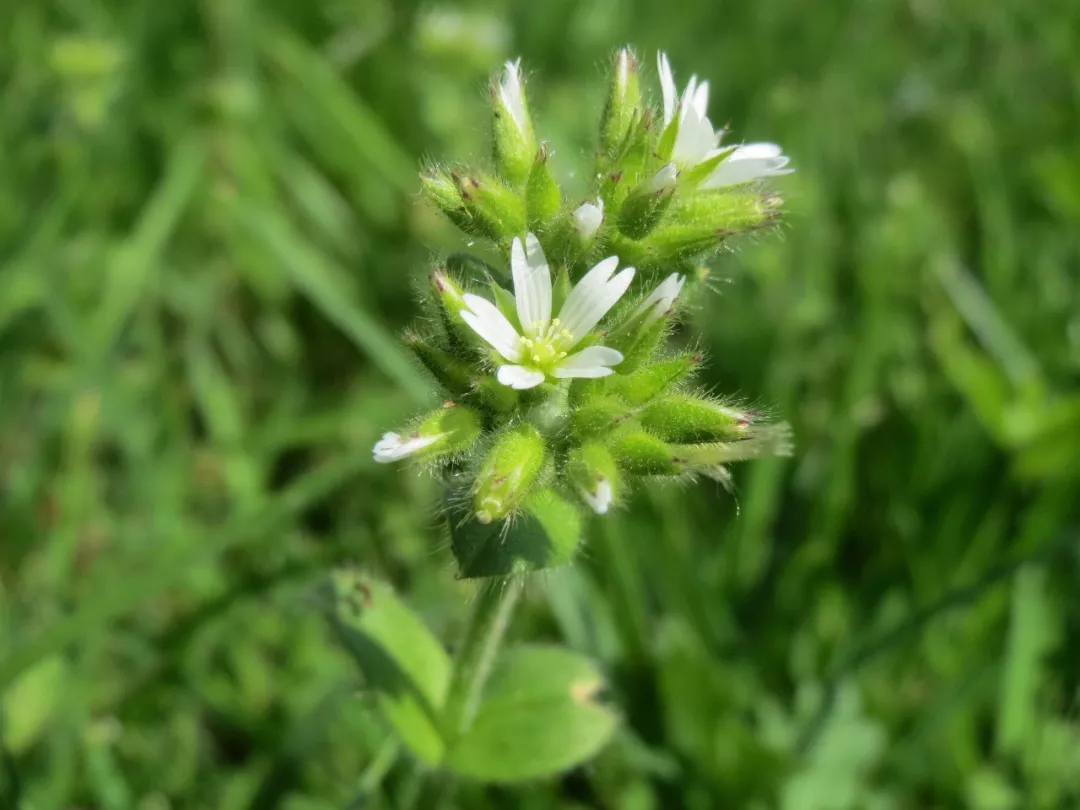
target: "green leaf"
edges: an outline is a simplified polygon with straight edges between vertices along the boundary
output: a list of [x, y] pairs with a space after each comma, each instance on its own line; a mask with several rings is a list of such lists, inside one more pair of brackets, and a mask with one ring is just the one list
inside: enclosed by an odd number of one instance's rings
[[338, 571], [333, 574], [328, 585], [330, 603], [328, 613], [332, 626], [363, 673], [368, 686], [375, 694], [381, 712], [405, 745], [422, 761], [433, 766], [442, 759], [445, 747], [440, 724], [440, 715], [450, 682], [451, 662], [445, 650], [416, 615], [398, 599], [388, 585], [351, 571]]
[[446, 497], [452, 549], [459, 566], [460, 575], [465, 578], [503, 576], [517, 572], [554, 567], [569, 562], [582, 536], [581, 516], [575, 506], [550, 490], [542, 490], [528, 500], [522, 509], [510, 519], [485, 524], [453, 507], [463, 499], [449, 493]]
[[47, 729], [53, 717], [57, 702], [64, 687], [65, 669], [62, 657], [53, 655], [38, 662], [34, 667], [23, 672], [0, 697], [0, 742], [13, 752], [19, 753], [30, 747]]
[[447, 758], [447, 767], [462, 776], [490, 782], [513, 782], [547, 777], [584, 763], [600, 751], [614, 733], [618, 720], [613, 712], [594, 700], [605, 683], [592, 662], [574, 653], [555, 647], [529, 646], [510, 651], [497, 664], [491, 676], [485, 698], [470, 730], [454, 745]]

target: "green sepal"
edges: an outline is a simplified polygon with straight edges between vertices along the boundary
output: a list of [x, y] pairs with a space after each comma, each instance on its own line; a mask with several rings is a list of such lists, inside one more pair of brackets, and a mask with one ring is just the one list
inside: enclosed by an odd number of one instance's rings
[[525, 211], [523, 197], [498, 180], [485, 176], [478, 172], [472, 172], [467, 175], [456, 175], [456, 180], [465, 208], [470, 215], [477, 232], [502, 246], [506, 246], [513, 237], [523, 235], [525, 231]]
[[630, 132], [641, 105], [640, 81], [637, 58], [627, 47], [617, 53], [614, 59], [608, 93], [600, 124], [600, 147], [609, 155], [616, 154]]
[[609, 507], [606, 501], [601, 509], [596, 504], [601, 498], [600, 487], [607, 487], [608, 502], [616, 502], [622, 494], [622, 478], [614, 458], [608, 448], [600, 442], [592, 441], [584, 444], [572, 450], [568, 458], [567, 468], [570, 481], [577, 493], [598, 513], [606, 513]]
[[542, 232], [559, 211], [561, 200], [560, 190], [554, 178], [549, 165], [550, 150], [548, 144], [542, 143], [538, 150], [529, 175], [526, 190], [527, 225], [530, 231]]
[[441, 728], [441, 712], [447, 696], [451, 674], [451, 662], [443, 646], [386, 584], [353, 571], [336, 571], [320, 586], [319, 595], [331, 627], [362, 672], [367, 690], [374, 694], [379, 709], [396, 736], [416, 758], [429, 765], [437, 765], [442, 761], [446, 747]]
[[598, 162], [597, 174], [601, 175], [600, 196], [604, 199], [606, 216], [612, 216], [618, 211], [632, 189], [636, 188], [643, 178], [645, 169], [652, 157], [652, 134], [653, 112], [648, 108], [639, 108], [632, 121], [623, 143], [616, 153], [607, 159], [603, 154]]
[[474, 399], [485, 406], [501, 413], [510, 413], [517, 409], [520, 399], [518, 391], [502, 384], [493, 375], [485, 375], [472, 380], [471, 391], [466, 399]]
[[685, 467], [677, 460], [675, 455], [665, 442], [637, 426], [630, 426], [616, 433], [606, 444], [619, 467], [630, 473], [638, 475], [674, 475], [682, 473]]
[[479, 415], [473, 408], [448, 402], [441, 407], [420, 419], [412, 434], [426, 436], [440, 435], [439, 440], [417, 451], [412, 458], [427, 460], [444, 457], [468, 449], [481, 434], [481, 420]]
[[590, 436], [601, 435], [610, 431], [623, 422], [633, 414], [634, 409], [623, 400], [608, 395], [595, 394], [582, 397], [572, 412], [572, 423], [579, 436]]
[[531, 495], [510, 519], [483, 523], [459, 508], [460, 499], [453, 489], [448, 489], [445, 501], [452, 550], [458, 564], [459, 576], [463, 578], [475, 578], [503, 576], [558, 566], [567, 563], [576, 551], [582, 536], [582, 524], [580, 512], [575, 506], [550, 489], [543, 489]]
[[452, 171], [434, 166], [420, 174], [421, 187], [425, 195], [454, 225], [467, 234], [477, 234], [477, 229], [467, 209], [456, 178]]
[[613, 376], [608, 386], [627, 402], [633, 405], [642, 405], [665, 391], [673, 385], [693, 374], [703, 361], [703, 356], [697, 352], [685, 352], [673, 357], [649, 363], [630, 374]]
[[716, 154], [685, 170], [679, 177], [679, 183], [682, 188], [689, 189], [695, 188], [699, 183], [703, 181], [734, 151], [735, 146], [723, 148]]
[[517, 310], [516, 300], [513, 293], [509, 290], [502, 286], [493, 279], [490, 279], [488, 286], [493, 298], [496, 308], [500, 311], [515, 328], [521, 334], [521, 327]]
[[556, 268], [552, 294], [552, 312], [556, 313], [560, 311], [562, 307], [573, 287], [570, 277], [568, 268], [564, 263]]
[[654, 190], [651, 178], [637, 188], [623, 203], [618, 219], [618, 228], [621, 233], [631, 239], [640, 240], [647, 236], [660, 222], [671, 203], [675, 192], [675, 186], [668, 186]]
[[615, 348], [623, 353], [623, 360], [619, 365], [619, 370], [624, 374], [629, 374], [635, 372], [644, 366], [653, 356], [661, 346], [669, 328], [669, 322], [667, 318], [659, 318], [641, 329], [631, 329], [616, 336], [608, 342]]
[[654, 151], [654, 155], [661, 164], [667, 163], [671, 160], [678, 134], [680, 119], [678, 107], [671, 120], [660, 134]]
[[[492, 80], [490, 87], [490, 97], [493, 114], [493, 156], [500, 175], [512, 185], [517, 186], [524, 184], [529, 176], [537, 149], [537, 144], [525, 96], [523, 82], [521, 89], [524, 118], [521, 128], [504, 101], [499, 80]], [[512, 66], [508, 64], [506, 70], [514, 69], [518, 81], [520, 81], [520, 72], [516, 64]], [[504, 71], [503, 78], [508, 76]]]
[[403, 337], [404, 344], [451, 397], [461, 397], [473, 391], [473, 379], [474, 373], [471, 367], [435, 345], [430, 338], [426, 338], [410, 330]]
[[447, 767], [460, 776], [491, 783], [512, 783], [551, 777], [588, 761], [608, 743], [618, 726], [618, 717], [595, 700], [604, 688], [604, 679], [591, 662], [575, 653], [555, 647], [527, 646], [506, 651], [496, 662], [477, 715], [469, 730], [454, 746], [447, 759]]
[[504, 519], [528, 496], [544, 465], [546, 450], [543, 438], [534, 426], [526, 423], [506, 430], [496, 438], [477, 474], [473, 490], [473, 501], [476, 518], [480, 523], [489, 523]]
[[749, 436], [751, 427], [751, 415], [717, 402], [687, 395], [676, 394], [659, 397], [648, 404], [638, 415], [641, 425], [658, 437], [668, 442], [690, 443], [735, 441]]

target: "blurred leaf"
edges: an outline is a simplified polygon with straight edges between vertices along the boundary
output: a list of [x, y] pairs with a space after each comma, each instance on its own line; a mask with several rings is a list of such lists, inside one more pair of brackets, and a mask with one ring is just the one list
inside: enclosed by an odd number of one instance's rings
[[434, 765], [440, 761], [445, 750], [440, 715], [450, 682], [451, 662], [444, 649], [416, 615], [399, 600], [388, 585], [354, 572], [338, 571], [331, 577], [328, 615], [337, 634], [363, 673], [366, 684], [375, 695], [382, 713], [406, 746], [422, 761]]
[[0, 693], [0, 730], [4, 746], [16, 754], [25, 750], [44, 734], [53, 717], [66, 675], [64, 661], [60, 656], [54, 655], [41, 661], [34, 667], [25, 671], [5, 690]]
[[1038, 698], [1043, 675], [1044, 659], [1055, 648], [1058, 637], [1058, 616], [1047, 602], [1045, 590], [1046, 572], [1042, 569], [1028, 566], [1020, 570], [1015, 577], [1012, 592], [1012, 603], [1004, 670], [1001, 685], [996, 733], [996, 743], [999, 753], [1018, 754], [1035, 743], [1040, 724]]
[[510, 650], [496, 663], [483, 702], [471, 729], [451, 748], [446, 765], [461, 776], [492, 782], [514, 782], [548, 777], [583, 763], [592, 757], [610, 740], [618, 722], [615, 714], [595, 702], [596, 695], [603, 687], [603, 680], [593, 663], [564, 649], [536, 646]]

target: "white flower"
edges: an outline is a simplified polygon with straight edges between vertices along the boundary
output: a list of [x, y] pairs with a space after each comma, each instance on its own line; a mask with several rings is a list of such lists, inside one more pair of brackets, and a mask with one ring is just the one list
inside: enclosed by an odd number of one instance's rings
[[717, 188], [742, 183], [769, 176], [777, 176], [791, 173], [793, 169], [787, 167], [789, 160], [778, 145], [765, 142], [740, 145], [723, 161], [717, 167], [701, 185], [702, 188]]
[[392, 432], [386, 432], [373, 448], [373, 458], [376, 463], [390, 463], [403, 459], [434, 443], [445, 435], [441, 433], [426, 435], [413, 434], [405, 436]]
[[527, 119], [520, 69], [520, 58], [514, 62], [506, 61], [499, 89], [499, 93], [502, 104], [506, 107], [519, 131], [523, 136], [527, 136]]
[[476, 295], [464, 294], [466, 308], [461, 313], [462, 319], [508, 363], [498, 367], [498, 382], [516, 389], [533, 388], [548, 378], [603, 377], [612, 373], [611, 367], [623, 360], [621, 353], [605, 346], [589, 346], [573, 354], [569, 353], [597, 324], [626, 291], [634, 275], [634, 268], [626, 268], [617, 274], [618, 257], [612, 256], [601, 261], [586, 274], [569, 293], [556, 319], [551, 319], [552, 287], [550, 271], [538, 239], [530, 232], [523, 247], [520, 238], [513, 241], [511, 253], [511, 265], [517, 315], [522, 329], [521, 335], [494, 304]]
[[575, 229], [582, 240], [590, 241], [595, 235], [602, 223], [604, 206], [602, 198], [597, 198], [596, 204], [588, 203], [583, 204], [576, 209], [572, 215]]
[[707, 116], [709, 82], [698, 82], [697, 76], [692, 76], [682, 96], [678, 97], [673, 74], [666, 54], [661, 52], [657, 55], [664, 108], [664, 126], [668, 126], [677, 114], [679, 119], [672, 159], [682, 167], [688, 168], [716, 157], [727, 150], [729, 154], [701, 184], [701, 188], [717, 188], [790, 173], [792, 169], [786, 168], [789, 161], [778, 145], [767, 143], [752, 143], [733, 148], [719, 146], [722, 132], [714, 130]]
[[606, 514], [608, 511], [613, 499], [613, 494], [610, 482], [605, 478], [600, 478], [591, 492], [581, 487], [579, 491], [582, 497], [593, 511], [598, 514]]
[[667, 277], [635, 310], [630, 317], [631, 321], [644, 313], [645, 319], [641, 328], [646, 328], [669, 312], [678, 296], [685, 282], [685, 277], [676, 273]]

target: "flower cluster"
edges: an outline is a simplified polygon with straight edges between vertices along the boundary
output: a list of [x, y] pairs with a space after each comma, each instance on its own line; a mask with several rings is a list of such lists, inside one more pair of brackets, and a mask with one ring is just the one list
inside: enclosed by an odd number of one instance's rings
[[469, 237], [488, 240], [503, 257], [505, 269], [458, 256], [432, 271], [425, 302], [430, 316], [405, 341], [445, 393], [445, 405], [401, 433], [386, 433], [373, 449], [376, 462], [410, 459], [438, 468], [446, 478], [452, 522], [490, 524], [529, 514], [542, 524], [553, 508], [565, 517], [578, 504], [602, 515], [622, 501], [633, 477], [708, 475], [726, 481], [729, 462], [787, 451], [787, 427], [764, 423], [752, 412], [694, 389], [691, 380], [704, 359], [694, 348], [675, 348], [669, 340], [687, 296], [702, 293], [703, 263], [733, 237], [774, 223], [781, 201], [762, 181], [791, 171], [779, 147], [767, 142], [725, 146], [707, 116], [708, 84], [692, 77], [680, 97], [666, 55], [658, 57], [662, 110], [653, 109], [641, 94], [638, 61], [628, 49], [617, 53], [600, 126], [594, 186], [586, 200], [566, 201], [551, 172], [549, 147], [535, 137], [519, 62], [509, 62], [491, 88], [494, 146], [491, 168], [430, 167], [421, 177], [427, 197]]

